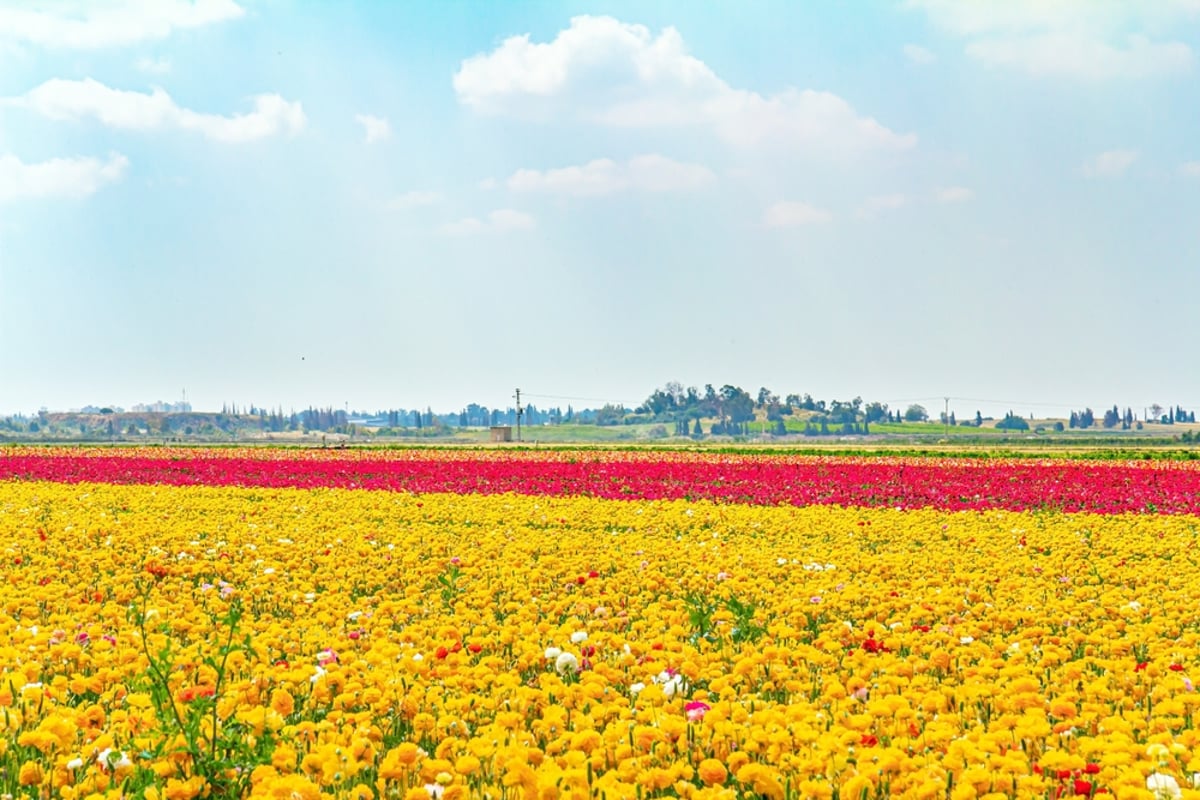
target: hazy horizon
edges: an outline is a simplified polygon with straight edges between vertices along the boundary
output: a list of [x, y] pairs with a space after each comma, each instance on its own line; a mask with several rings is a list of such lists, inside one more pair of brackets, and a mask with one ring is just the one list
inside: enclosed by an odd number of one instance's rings
[[1200, 8], [1195, 2], [871, 0], [850, 7], [783, 2], [351, 3], [304, 8], [282, 0], [0, 2], [0, 414], [177, 400], [183, 390], [194, 407], [458, 408], [470, 402], [505, 408], [516, 386], [537, 406], [636, 404], [670, 380], [890, 403], [966, 414], [1064, 416], [1072, 409], [1160, 405], [1200, 411], [1200, 378], [1191, 328], [1200, 244], [1200, 115], [1196, 115]]

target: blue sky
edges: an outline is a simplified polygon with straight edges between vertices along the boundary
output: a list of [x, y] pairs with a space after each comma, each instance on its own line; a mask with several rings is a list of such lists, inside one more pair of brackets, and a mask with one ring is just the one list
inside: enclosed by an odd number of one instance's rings
[[894, 407], [951, 395], [956, 413], [1060, 413], [1068, 408], [1181, 404], [1200, 411], [1195, 318], [1200, 296], [1200, 1], [877, 0], [852, 3], [746, 2], [286, 2], [282, 0], [132, 0], [101, 2], [0, 0], [0, 413], [189, 398], [201, 410], [238, 405], [459, 408], [469, 402], [505, 406], [517, 385], [537, 404], [637, 403], [668, 380], [891, 402]]

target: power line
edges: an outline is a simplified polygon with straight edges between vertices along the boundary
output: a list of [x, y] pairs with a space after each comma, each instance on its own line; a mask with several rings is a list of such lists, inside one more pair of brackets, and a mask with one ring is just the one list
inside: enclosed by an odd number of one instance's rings
[[607, 403], [611, 401], [606, 398], [585, 397], [577, 396], [569, 396], [546, 394], [541, 394], [529, 392], [522, 392], [527, 397], [531, 397], [545, 399], [570, 400], [588, 402], [596, 402]]

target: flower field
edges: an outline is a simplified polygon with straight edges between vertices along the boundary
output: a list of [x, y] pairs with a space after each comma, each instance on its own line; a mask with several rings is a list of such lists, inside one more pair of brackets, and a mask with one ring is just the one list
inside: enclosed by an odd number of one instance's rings
[[0, 794], [14, 797], [549, 798], [1197, 797], [1200, 654], [1200, 470], [1191, 464], [816, 458], [651, 452], [96, 450], [0, 449]]

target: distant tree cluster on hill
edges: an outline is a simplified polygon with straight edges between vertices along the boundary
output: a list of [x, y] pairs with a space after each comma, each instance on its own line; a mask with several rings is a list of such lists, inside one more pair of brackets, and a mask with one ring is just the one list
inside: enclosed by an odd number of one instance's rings
[[[643, 425], [651, 438], [764, 435], [785, 436], [870, 435], [876, 425], [891, 433], [915, 432], [917, 425], [935, 424], [925, 406], [914, 402], [897, 409], [879, 401], [865, 402], [860, 395], [848, 400], [818, 400], [808, 393], [779, 394], [763, 386], [753, 394], [738, 386], [705, 384], [702, 389], [672, 381], [655, 390], [633, 410], [619, 403], [606, 403], [598, 408], [577, 410], [571, 405], [543, 409], [530, 402], [522, 407], [490, 408], [473, 402], [452, 413], [435, 413], [432, 408], [365, 411], [312, 406], [302, 411], [225, 403], [220, 412], [123, 411], [112, 407], [88, 407], [82, 412], [56, 413], [40, 412], [35, 416], [16, 415], [0, 418], [0, 439], [25, 437], [123, 440], [151, 437], [172, 438], [198, 436], [212, 439], [321, 433], [351, 436], [428, 438], [454, 435], [456, 430], [500, 426], [594, 425], [607, 427]], [[1165, 425], [1195, 422], [1195, 413], [1180, 406], [1149, 405], [1137, 416], [1133, 408], [1114, 405], [1098, 416], [1090, 407], [1071, 411], [1065, 427], [1074, 430], [1104, 429], [1141, 430], [1146, 422]], [[942, 426], [982, 428], [990, 420], [976, 410], [973, 417], [960, 421], [950, 409], [937, 415]], [[1009, 433], [1030, 430], [1032, 417], [1022, 417], [1011, 410], [993, 426]], [[1177, 439], [1194, 442], [1200, 435], [1188, 430]], [[1055, 420], [1053, 430], [1064, 431], [1064, 423]]]

